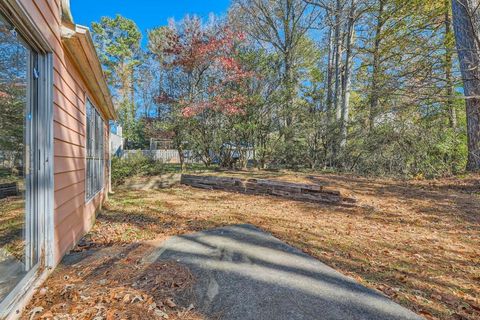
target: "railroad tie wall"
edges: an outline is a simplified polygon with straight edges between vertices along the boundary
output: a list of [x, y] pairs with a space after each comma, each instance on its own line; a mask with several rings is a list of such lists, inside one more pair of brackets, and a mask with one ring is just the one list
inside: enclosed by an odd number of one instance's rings
[[319, 185], [294, 183], [281, 181], [262, 179], [245, 179], [230, 177], [204, 176], [196, 175], [187, 175], [183, 174], [181, 178], [181, 183], [189, 186], [206, 189], [217, 190], [221, 190], [258, 195], [272, 195], [295, 200], [304, 201], [329, 203], [347, 205], [354, 205], [356, 201], [354, 198], [343, 196], [340, 191], [330, 189]]

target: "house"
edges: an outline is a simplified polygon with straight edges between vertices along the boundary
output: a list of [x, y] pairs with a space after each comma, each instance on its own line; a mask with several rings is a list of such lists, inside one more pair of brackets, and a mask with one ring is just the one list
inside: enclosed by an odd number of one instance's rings
[[115, 111], [106, 81], [88, 28], [75, 24], [71, 14], [68, 0], [1, 0], [0, 6], [0, 153], [2, 160], [0, 164], [0, 198], [0, 319], [17, 317], [35, 290], [63, 257], [93, 225], [96, 214], [107, 196], [109, 169], [109, 121], [115, 119]]
[[112, 157], [115, 156], [120, 157], [124, 149], [124, 147], [123, 130], [121, 126], [117, 125], [115, 129], [116, 130], [110, 130], [110, 154]]

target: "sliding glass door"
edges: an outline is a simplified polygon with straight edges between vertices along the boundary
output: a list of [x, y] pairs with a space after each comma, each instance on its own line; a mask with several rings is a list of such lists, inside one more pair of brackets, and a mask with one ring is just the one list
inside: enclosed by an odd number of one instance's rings
[[38, 118], [38, 58], [36, 52], [29, 47], [17, 33], [14, 27], [0, 13], [0, 304], [38, 264], [39, 258], [39, 245], [38, 200], [40, 161], [40, 150], [38, 143], [40, 128]]

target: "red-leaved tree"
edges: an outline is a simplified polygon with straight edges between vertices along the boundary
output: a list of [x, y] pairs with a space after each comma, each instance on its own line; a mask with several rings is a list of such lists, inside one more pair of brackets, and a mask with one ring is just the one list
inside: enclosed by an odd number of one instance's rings
[[212, 110], [228, 114], [234, 114], [241, 113], [247, 99], [241, 94], [242, 88], [253, 73], [244, 70], [238, 59], [239, 48], [244, 40], [244, 34], [232, 31], [228, 26], [221, 24], [203, 25], [198, 18], [186, 18], [180, 25], [170, 24], [167, 30], [162, 30], [164, 41], [160, 49], [163, 64], [166, 69], [175, 69], [184, 74], [186, 83], [183, 90], [173, 97], [162, 90], [157, 100], [161, 103], [171, 103], [175, 101], [181, 105], [183, 116], [190, 117], [196, 115], [205, 110]]
[[[160, 82], [159, 94], [156, 99], [157, 105], [165, 105], [170, 107], [170, 112], [177, 109], [180, 123], [185, 126], [188, 119], [190, 139], [193, 135], [195, 146], [207, 165], [211, 163], [212, 152], [216, 152], [223, 142], [217, 140], [217, 134], [212, 126], [221, 122], [219, 118], [239, 115], [243, 114], [245, 108], [249, 101], [245, 94], [248, 82], [254, 75], [242, 66], [239, 57], [244, 39], [244, 35], [231, 29], [227, 24], [211, 21], [206, 24], [202, 24], [201, 20], [195, 17], [187, 17], [179, 23], [172, 22], [168, 27], [157, 28], [149, 33], [149, 47], [156, 57], [164, 73]], [[177, 127], [177, 135], [181, 135], [180, 127]]]

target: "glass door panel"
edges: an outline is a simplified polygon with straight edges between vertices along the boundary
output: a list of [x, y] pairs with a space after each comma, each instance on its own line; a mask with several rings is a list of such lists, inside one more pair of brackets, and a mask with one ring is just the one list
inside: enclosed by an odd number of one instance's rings
[[37, 58], [35, 53], [25, 44], [12, 26], [0, 14], [0, 303], [38, 262], [38, 244], [36, 204], [37, 176], [36, 119], [36, 106], [37, 78], [35, 69]]

